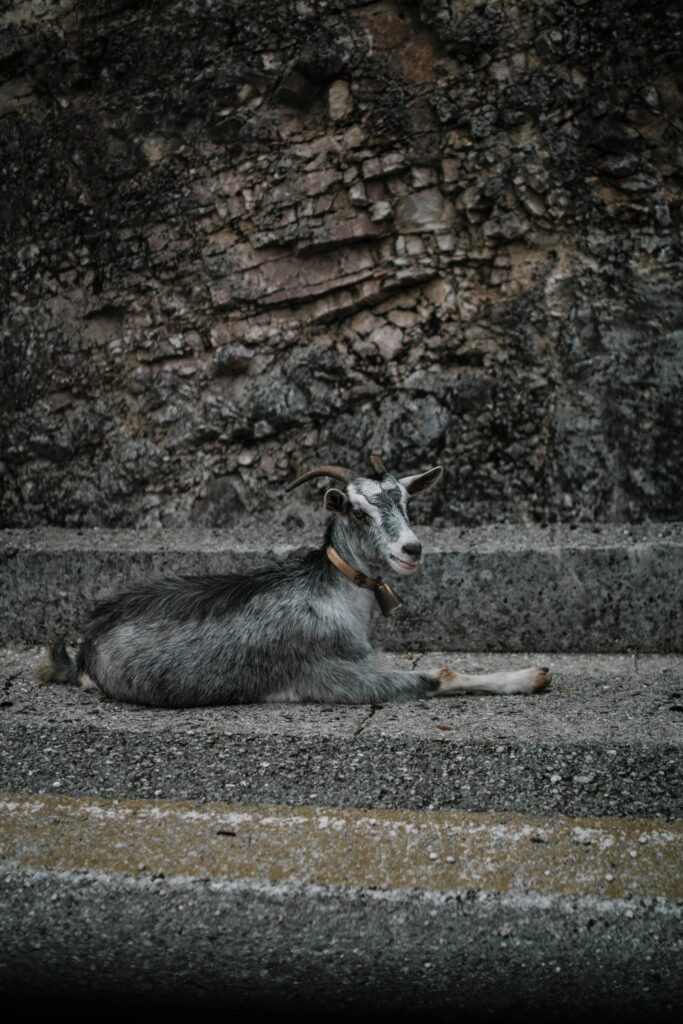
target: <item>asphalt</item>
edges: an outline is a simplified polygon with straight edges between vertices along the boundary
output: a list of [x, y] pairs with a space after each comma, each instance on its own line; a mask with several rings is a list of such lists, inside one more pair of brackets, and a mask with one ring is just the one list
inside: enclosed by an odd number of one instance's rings
[[683, 950], [680, 871], [681, 829], [650, 820], [534, 818], [485, 814], [345, 811], [322, 807], [243, 806], [14, 795], [0, 799], [1, 848], [0, 985], [56, 996], [97, 991], [102, 1000], [124, 992], [135, 998], [163, 995], [166, 1005], [287, 1007], [302, 1010], [426, 1011], [444, 1009], [463, 1013], [523, 1010], [527, 1013], [599, 1012], [609, 1019], [639, 1010], [674, 1015], [683, 991], [677, 963]]

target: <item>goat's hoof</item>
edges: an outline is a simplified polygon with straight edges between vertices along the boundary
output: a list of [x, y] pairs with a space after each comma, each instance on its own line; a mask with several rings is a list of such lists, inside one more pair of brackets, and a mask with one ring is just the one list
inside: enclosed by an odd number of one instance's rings
[[551, 682], [552, 678], [549, 667], [542, 667], [537, 669], [532, 688], [532, 692], [539, 692], [545, 689]]

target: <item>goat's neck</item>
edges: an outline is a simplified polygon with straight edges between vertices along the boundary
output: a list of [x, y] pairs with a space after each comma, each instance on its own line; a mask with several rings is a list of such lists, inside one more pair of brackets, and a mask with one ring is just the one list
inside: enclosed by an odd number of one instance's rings
[[371, 577], [375, 577], [380, 574], [379, 568], [370, 564], [366, 560], [356, 549], [343, 526], [339, 521], [335, 521], [331, 534], [331, 541], [332, 545], [337, 552], [349, 565], [358, 570]]
[[[361, 629], [366, 635], [377, 607], [373, 590], [359, 587], [346, 577], [341, 571], [334, 568], [332, 578], [336, 600], [340, 600], [356, 619]], [[328, 540], [343, 559], [355, 569], [359, 570], [369, 576], [376, 576], [378, 572], [377, 567], [370, 566], [358, 553], [341, 526], [337, 522], [328, 536]]]

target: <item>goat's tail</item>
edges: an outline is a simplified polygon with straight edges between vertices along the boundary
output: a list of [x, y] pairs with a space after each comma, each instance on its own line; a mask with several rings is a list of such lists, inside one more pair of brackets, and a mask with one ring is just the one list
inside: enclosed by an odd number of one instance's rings
[[37, 673], [40, 685], [51, 683], [67, 685], [78, 685], [78, 672], [76, 664], [68, 651], [63, 636], [49, 642], [46, 646], [46, 658], [39, 668]]

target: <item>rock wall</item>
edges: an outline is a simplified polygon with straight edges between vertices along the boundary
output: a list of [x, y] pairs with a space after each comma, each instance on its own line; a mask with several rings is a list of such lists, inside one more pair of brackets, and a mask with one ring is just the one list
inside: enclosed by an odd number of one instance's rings
[[379, 0], [26, 0], [0, 3], [0, 135], [2, 356], [0, 513], [3, 525], [221, 525], [272, 513], [276, 494], [279, 521], [300, 522], [312, 510], [311, 494], [281, 495], [290, 475], [322, 459], [362, 466], [371, 447], [404, 472], [440, 461], [447, 469], [446, 486], [423, 502], [419, 518], [436, 522], [672, 519], [683, 514], [683, 264], [680, 241], [683, 158], [683, 10], [679, 3], [620, 0]]

